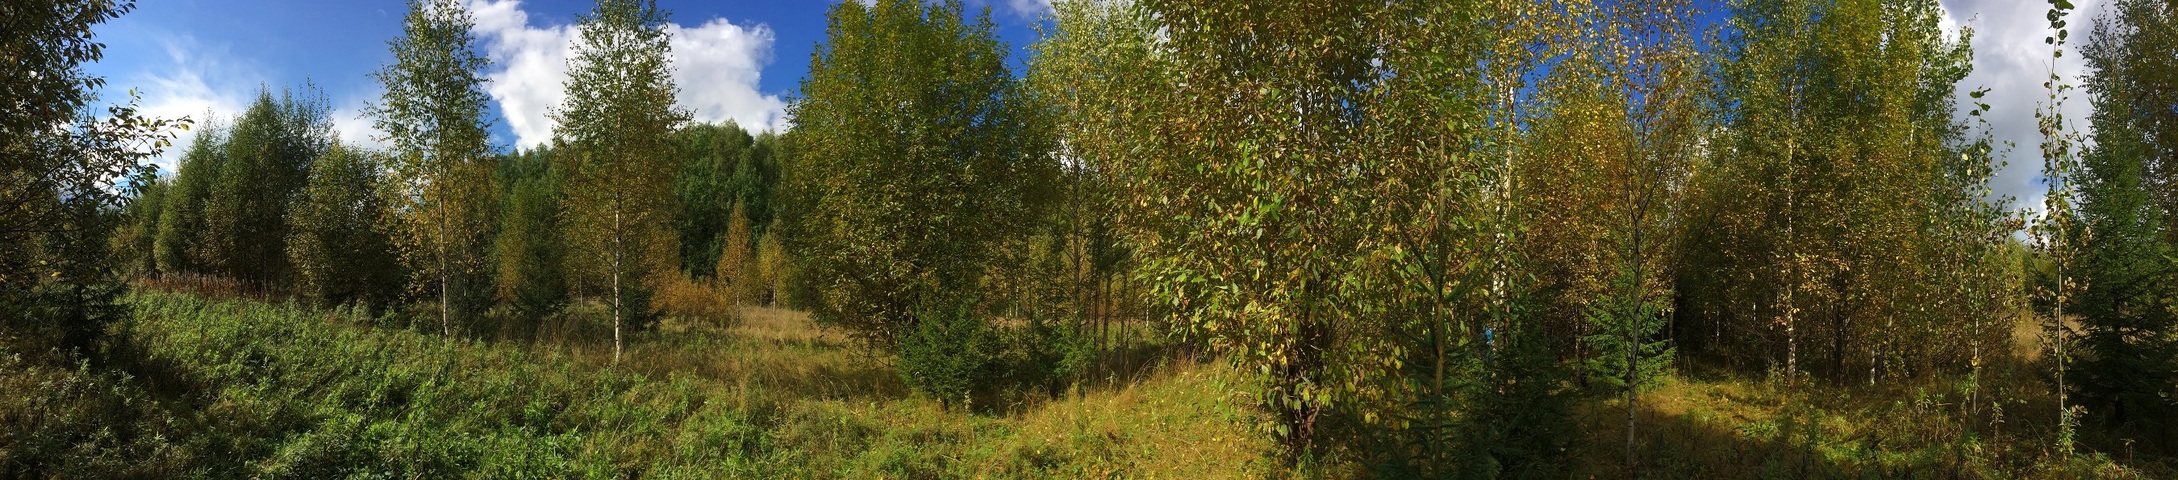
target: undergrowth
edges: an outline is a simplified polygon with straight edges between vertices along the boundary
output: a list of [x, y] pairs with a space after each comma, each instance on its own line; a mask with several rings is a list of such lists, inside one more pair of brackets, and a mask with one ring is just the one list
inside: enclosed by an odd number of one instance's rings
[[137, 316], [117, 329], [100, 357], [112, 359], [112, 368], [46, 366], [24, 359], [22, 352], [0, 351], [0, 389], [13, 393], [0, 400], [0, 477], [122, 477], [669, 478], [1262, 477], [1264, 443], [1248, 436], [1249, 413], [1228, 394], [1229, 371], [1213, 366], [1174, 362], [1129, 382], [1118, 382], [995, 413], [952, 412], [906, 393], [890, 372], [881, 372], [793, 312], [761, 311], [741, 325], [669, 325], [644, 340], [619, 367], [586, 347], [456, 339], [382, 326], [404, 323], [367, 318], [361, 312], [152, 292], [129, 298]]
[[[673, 319], [633, 339], [625, 363], [612, 364], [609, 345], [576, 335], [448, 339], [417, 322], [250, 299], [214, 299], [193, 293], [146, 291], [127, 298], [135, 318], [116, 325], [101, 351], [79, 358], [28, 349], [0, 335], [0, 448], [0, 477], [109, 478], [1171, 478], [1360, 477], [1369, 469], [1336, 456], [1281, 459], [1282, 448], [1250, 427], [1264, 418], [1246, 403], [1251, 386], [1225, 363], [1146, 349], [1053, 396], [1036, 387], [977, 401], [978, 409], [949, 408], [910, 392], [889, 360], [871, 356], [795, 311], [752, 308], [735, 313], [736, 322]], [[2032, 371], [1993, 368], [1976, 398], [1954, 380], [1862, 387], [1787, 388], [1773, 380], [1717, 371], [1670, 377], [1642, 397], [1636, 467], [1624, 465], [1624, 409], [1615, 398], [1581, 398], [1571, 411], [1580, 433], [1566, 445], [1563, 471], [1572, 477], [1723, 478], [2165, 478], [2174, 472], [2166, 463], [2097, 453], [2064, 456], [2047, 447], [2050, 399], [2037, 396]], [[571, 332], [598, 320], [578, 309], [562, 321]]]

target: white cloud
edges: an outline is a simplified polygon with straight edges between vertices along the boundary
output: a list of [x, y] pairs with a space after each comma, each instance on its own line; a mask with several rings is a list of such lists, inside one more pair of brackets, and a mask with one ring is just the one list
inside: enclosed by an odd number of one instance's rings
[[784, 130], [787, 126], [785, 116], [786, 102], [777, 95], [767, 95], [758, 90], [760, 71], [771, 59], [771, 47], [776, 39], [768, 26], [741, 27], [722, 19], [715, 19], [698, 27], [688, 28], [676, 25], [669, 27], [675, 66], [675, 80], [680, 88], [678, 99], [681, 105], [692, 110], [697, 122], [717, 122], [732, 120], [749, 130]]
[[[555, 125], [547, 113], [564, 100], [567, 63], [579, 34], [573, 25], [532, 25], [519, 0], [478, 0], [470, 5], [495, 70], [487, 74], [487, 92], [498, 101], [518, 147], [532, 147], [549, 142]], [[710, 122], [733, 120], [748, 129], [786, 129], [784, 100], [777, 95], [762, 93], [759, 87], [760, 70], [771, 60], [771, 48], [775, 37], [767, 25], [739, 26], [719, 18], [695, 27], [669, 25], [679, 105], [692, 111], [696, 120]]]
[[[2076, 48], [2085, 44], [2092, 19], [2102, 13], [2103, 0], [2077, 1], [2077, 8], [2067, 20], [2071, 32], [2063, 58], [2051, 59], [2051, 47], [2042, 42], [2050, 33], [2045, 15], [2047, 4], [2014, 0], [1943, 0], [1948, 26], [1967, 25], [1973, 28], [1974, 71], [1959, 84], [1958, 98], [1962, 119], [1975, 100], [1967, 97], [1968, 92], [1985, 87], [1991, 92], [1980, 101], [1993, 107], [1988, 113], [1990, 133], [1998, 142], [2009, 141], [2015, 145], [2002, 159], [2007, 162], [1990, 185], [1995, 194], [2014, 197], [2014, 208], [2032, 211], [2041, 209], [2045, 189], [2039, 180], [2041, 165], [2038, 146], [2041, 140], [2034, 112], [2046, 103], [2047, 95], [2042, 84], [2054, 68], [2056, 73], [2077, 87], [2086, 68]], [[2075, 89], [2063, 105], [2063, 114], [2083, 135], [2092, 129], [2088, 116], [2090, 99], [2084, 91]]]
[[363, 114], [363, 106], [358, 104], [335, 108], [328, 112], [334, 133], [347, 145], [369, 149], [383, 149], [386, 145], [378, 137], [382, 135], [372, 124], [373, 120]]
[[[251, 99], [252, 89], [263, 83], [262, 78], [252, 73], [250, 69], [222, 60], [234, 58], [227, 48], [202, 45], [190, 36], [160, 40], [171, 64], [140, 71], [129, 79], [140, 96], [139, 113], [153, 118], [173, 118], [190, 117], [200, 128], [214, 117], [230, 118], [243, 109]], [[179, 159], [195, 140], [196, 132], [184, 132], [154, 161], [166, 175], [175, 172]]]
[[487, 74], [486, 92], [500, 102], [502, 112], [520, 147], [532, 147], [549, 142], [554, 126], [547, 114], [550, 108], [558, 106], [565, 97], [566, 64], [576, 33], [572, 25], [532, 27], [518, 0], [490, 0], [471, 3], [471, 8], [480, 38], [484, 39], [495, 70]]
[[1054, 14], [1053, 0], [1007, 0], [1008, 6], [1017, 14], [1030, 19], [1040, 19]]
[[[153, 160], [164, 174], [171, 175], [177, 171], [179, 159], [186, 153], [203, 129], [213, 123], [229, 124], [255, 100], [259, 89], [269, 85], [259, 68], [235, 55], [229, 47], [204, 45], [188, 35], [160, 40], [170, 63], [163, 66], [149, 67], [132, 75], [127, 82], [141, 94], [140, 113], [157, 118], [191, 118], [195, 124], [191, 132], [181, 132], [159, 158]], [[351, 100], [338, 103], [328, 112], [334, 133], [345, 143], [378, 149], [382, 144], [371, 137], [377, 135], [369, 119], [361, 116], [362, 99], [377, 97], [374, 90], [347, 95]], [[310, 92], [295, 91], [303, 96]]]

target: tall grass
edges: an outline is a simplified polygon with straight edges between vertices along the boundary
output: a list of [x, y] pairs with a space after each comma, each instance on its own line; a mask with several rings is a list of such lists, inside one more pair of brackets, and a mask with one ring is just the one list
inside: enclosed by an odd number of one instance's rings
[[[608, 344], [582, 338], [597, 315], [578, 306], [546, 334], [516, 339], [448, 338], [358, 311], [154, 291], [130, 296], [136, 317], [115, 327], [104, 351], [87, 363], [57, 364], [0, 337], [0, 478], [310, 478], [337, 477], [460, 478], [1169, 478], [1360, 477], [1368, 469], [1331, 456], [1295, 464], [1276, 458], [1279, 448], [1250, 426], [1262, 420], [1246, 396], [1252, 388], [1224, 363], [1153, 351], [1119, 357], [1134, 361], [1054, 397], [1022, 392], [987, 410], [951, 410], [909, 393], [892, 367], [793, 311], [743, 307], [731, 323], [671, 316], [658, 330], [635, 336], [625, 361], [614, 367]], [[2150, 478], [2171, 473], [2169, 466], [2096, 456], [2058, 457], [2042, 447], [2051, 419], [2029, 364], [1994, 369], [1981, 387], [2000, 404], [1964, 407], [1961, 386], [1936, 380], [1914, 385], [1787, 390], [1762, 379], [1712, 373], [1672, 378], [1643, 397], [1639, 474], [1659, 478]], [[1587, 398], [1575, 405], [1573, 419], [1586, 433], [1568, 448], [1566, 470], [1575, 476], [1624, 477], [1622, 412], [1614, 399]]]
[[14, 462], [0, 476], [543, 478], [665, 477], [670, 478], [1258, 477], [1267, 475], [1266, 446], [1248, 436], [1248, 414], [1225, 384], [1232, 375], [1220, 367], [1178, 363], [1145, 382], [1009, 414], [960, 414], [908, 395], [888, 367], [862, 357], [794, 311], [754, 310], [741, 325], [679, 320], [641, 338], [620, 368], [590, 346], [452, 339], [404, 329], [367, 326], [399, 324], [351, 310], [319, 310], [288, 303], [209, 299], [192, 294], [149, 292], [129, 298], [138, 315], [113, 335], [114, 374], [53, 368], [0, 371], [0, 386], [23, 394], [0, 399], [0, 464]]

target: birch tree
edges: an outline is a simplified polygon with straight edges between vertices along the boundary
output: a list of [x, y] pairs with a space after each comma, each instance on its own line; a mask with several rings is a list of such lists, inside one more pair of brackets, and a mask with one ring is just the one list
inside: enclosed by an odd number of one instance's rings
[[488, 250], [490, 239], [494, 170], [485, 115], [490, 99], [483, 93], [481, 72], [489, 61], [477, 51], [473, 17], [459, 0], [409, 0], [401, 37], [390, 42], [394, 60], [373, 74], [386, 91], [378, 102], [365, 108], [393, 150], [386, 190], [401, 229], [396, 238], [419, 291], [437, 296], [442, 334], [453, 335], [453, 324], [482, 313], [491, 295]]
[[631, 323], [649, 317], [648, 295], [659, 272], [671, 272], [676, 248], [671, 230], [674, 174], [672, 133], [690, 120], [690, 113], [676, 106], [666, 14], [651, 0], [600, 0], [592, 11], [580, 17], [578, 41], [569, 65], [566, 100], [550, 113], [557, 124], [554, 141], [565, 150], [553, 157], [565, 179], [566, 208], [572, 251], [589, 253], [575, 265], [593, 281], [604, 283], [614, 320], [614, 362], [621, 360], [625, 331]]

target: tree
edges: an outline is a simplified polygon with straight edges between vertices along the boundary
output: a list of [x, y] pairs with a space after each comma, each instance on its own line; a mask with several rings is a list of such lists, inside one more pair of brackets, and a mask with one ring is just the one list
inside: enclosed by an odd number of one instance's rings
[[499, 230], [494, 250], [499, 256], [497, 282], [500, 302], [511, 306], [517, 316], [534, 324], [544, 317], [557, 312], [569, 301], [565, 239], [563, 234], [564, 218], [559, 173], [551, 168], [553, 151], [539, 148], [502, 161], [499, 182], [506, 190], [503, 199], [498, 202], [501, 208]]
[[[1024, 84], [1053, 119], [1053, 135], [1063, 140], [1055, 147], [1063, 162], [1057, 203], [1052, 210], [1050, 248], [1059, 249], [1052, 267], [1059, 273], [1034, 280], [1055, 293], [1063, 313], [1072, 315], [1071, 332], [1060, 332], [1063, 338], [1093, 338], [1101, 349], [1117, 309], [1132, 302], [1112, 287], [1124, 278], [1130, 251], [1120, 237], [1120, 223], [1132, 206], [1121, 201], [1122, 183], [1115, 172], [1131, 155], [1152, 143], [1144, 130], [1157, 106], [1135, 101], [1164, 80], [1162, 69], [1151, 67], [1153, 22], [1132, 2], [1067, 1], [1054, 3], [1055, 24], [1035, 46]], [[1050, 282], [1052, 275], [1065, 281]]]
[[195, 132], [191, 145], [181, 158], [168, 197], [160, 213], [160, 227], [152, 249], [159, 271], [163, 273], [193, 273], [200, 272], [212, 265], [206, 247], [210, 243], [203, 210], [209, 199], [211, 185], [224, 162], [224, 127], [209, 117]]
[[1865, 371], [1865, 381], [1965, 368], [1973, 345], [1999, 329], [1975, 327], [1982, 317], [2000, 314], [2002, 305], [1944, 303], [1963, 296], [1953, 287], [1995, 288], [1993, 283], [1965, 282], [1988, 257], [1958, 262], [1927, 254], [1956, 248], [1981, 252], [2000, 240], [1968, 227], [1995, 228], [1982, 205], [1990, 169], [1956, 162], [1962, 157], [1985, 162], [1987, 146], [1956, 118], [1953, 93], [1972, 65], [1965, 34], [1951, 40], [1941, 28], [1942, 9], [1929, 0], [1734, 2], [1717, 59], [1720, 131], [1705, 144], [1711, 158], [1692, 175], [1693, 205], [1685, 219], [1686, 260], [1679, 283], [1684, 331], [1699, 327], [1700, 347], [1737, 362], [1762, 363], [1789, 382], [1811, 372], [1839, 382]]
[[2178, 445], [2178, 383], [2178, 272], [2178, 236], [2174, 236], [2170, 209], [2159, 204], [2172, 185], [2166, 177], [2178, 159], [2178, 113], [2167, 108], [2178, 91], [2169, 52], [2178, 45], [2178, 37], [2171, 33], [2174, 12], [2168, 2], [2121, 1], [2096, 21], [2087, 45], [2082, 51], [2091, 70], [2084, 81], [2093, 105], [2093, 148], [2080, 156], [2075, 177], [2078, 227], [2093, 234], [2077, 245], [2077, 271], [2083, 282], [2074, 307], [2080, 328], [2075, 394], [2099, 422], [2154, 449]]
[[1545, 106], [1533, 142], [1538, 151], [1521, 176], [1533, 195], [1526, 199], [1543, 225], [1530, 241], [1545, 247], [1534, 257], [1539, 262], [1556, 263], [1560, 290], [1570, 297], [1561, 310], [1585, 309], [1586, 334], [1575, 354], [1601, 383], [1624, 394], [1627, 466], [1634, 468], [1635, 421], [1642, 384], [1668, 373], [1674, 351], [1665, 336], [1672, 300], [1671, 265], [1677, 219], [1683, 214], [1684, 185], [1704, 131], [1701, 91], [1704, 81], [1694, 38], [1696, 12], [1687, 1], [1655, 0], [1619, 3], [1599, 11], [1564, 61], [1545, 82], [1539, 103]]
[[694, 278], [708, 278], [714, 276], [713, 268], [719, 264], [718, 254], [726, 247], [719, 242], [731, 227], [730, 215], [737, 207], [749, 215], [756, 215], [750, 200], [755, 196], [751, 179], [743, 178], [744, 173], [762, 168], [755, 164], [769, 161], [755, 147], [756, 138], [733, 123], [693, 125], [675, 132], [676, 155], [680, 162], [678, 174], [673, 183], [680, 210], [675, 221], [680, 243], [679, 268]]
[[762, 305], [785, 308], [790, 306], [787, 301], [789, 289], [795, 284], [792, 260], [788, 258], [780, 238], [780, 228], [775, 221], [765, 229], [768, 233], [758, 236], [754, 268], [758, 281], [757, 299]]
[[442, 334], [452, 335], [454, 320], [472, 318], [488, 306], [491, 291], [488, 259], [491, 202], [494, 192], [486, 110], [490, 100], [482, 90], [481, 71], [489, 61], [477, 51], [473, 17], [458, 0], [409, 0], [402, 36], [389, 42], [394, 60], [372, 74], [386, 90], [380, 101], [365, 108], [376, 128], [385, 133], [393, 155], [386, 189], [401, 229], [395, 237], [419, 291], [438, 293]]
[[211, 178], [203, 209], [206, 235], [201, 239], [211, 271], [263, 288], [286, 283], [293, 273], [287, 257], [288, 208], [307, 184], [312, 163], [325, 154], [334, 140], [327, 105], [321, 94], [311, 94], [299, 99], [290, 91], [275, 98], [268, 89], [261, 89], [258, 97], [222, 136], [222, 158], [217, 177]]
[[2042, 179], [2047, 189], [2042, 212], [2028, 230], [2035, 246], [2051, 265], [2050, 276], [2038, 284], [2034, 295], [2039, 307], [2037, 315], [2043, 329], [2043, 343], [2051, 354], [2048, 358], [2054, 365], [2058, 413], [2058, 449], [2067, 457], [2073, 453], [2079, 406], [2071, 403], [2066, 378], [2072, 353], [2066, 349], [2075, 335], [2070, 324], [2077, 312], [2068, 315], [2066, 309], [2086, 286], [2077, 269], [2081, 244], [2092, 244], [2095, 232], [2083, 227], [2078, 210], [2080, 190], [2080, 158], [2077, 150], [2082, 142], [2079, 133], [2066, 123], [2062, 113], [2062, 105], [2074, 87], [2056, 71], [2055, 60], [2062, 56], [2065, 38], [2069, 36], [2065, 19], [2072, 7], [2067, 0], [2048, 0], [2051, 7], [2047, 16], [2052, 34], [2044, 39], [2053, 49], [2048, 65], [2049, 73], [2043, 85], [2046, 97], [2037, 109], [2038, 130], [2041, 134]]
[[648, 293], [657, 272], [671, 272], [672, 237], [667, 229], [672, 218], [672, 185], [676, 164], [672, 159], [671, 134], [691, 117], [673, 104], [677, 89], [670, 74], [670, 41], [665, 30], [666, 14], [651, 0], [600, 0], [592, 12], [581, 17], [579, 41], [570, 62], [566, 101], [551, 113], [558, 125], [554, 140], [566, 150], [553, 158], [565, 176], [571, 238], [576, 250], [594, 255], [582, 264], [584, 270], [608, 281], [614, 320], [614, 360], [620, 360], [624, 325], [649, 316]]
[[40, 341], [60, 352], [87, 351], [109, 323], [127, 312], [115, 302], [124, 287], [113, 278], [108, 248], [116, 217], [109, 210], [118, 207], [124, 194], [150, 181], [154, 170], [148, 160], [169, 144], [171, 127], [185, 127], [187, 122], [140, 117], [133, 102], [107, 107], [102, 115], [92, 109], [105, 79], [87, 74], [82, 65], [100, 59], [104, 46], [93, 39], [92, 28], [133, 10], [134, 2], [33, 0], [0, 5], [0, 59], [0, 131], [0, 327], [13, 337]]
[[123, 273], [139, 276], [155, 276], [158, 271], [154, 251], [159, 233], [159, 223], [167, 192], [172, 189], [172, 178], [160, 178], [145, 184], [127, 200], [122, 214], [125, 222], [116, 233], [114, 247], [117, 254], [125, 263], [120, 267]]
[[715, 268], [716, 281], [731, 297], [734, 303], [739, 304], [757, 298], [762, 289], [758, 274], [752, 236], [749, 223], [743, 207], [737, 205], [733, 209], [726, 232], [717, 243], [721, 248]]
[[397, 301], [402, 279], [397, 252], [383, 220], [390, 214], [380, 193], [380, 162], [371, 153], [336, 143], [311, 166], [309, 181], [291, 209], [287, 252], [296, 270], [296, 286], [302, 297], [320, 305], [358, 304], [381, 309]]
[[[813, 312], [820, 323], [840, 326], [870, 347], [890, 352], [923, 322], [922, 305], [954, 306], [995, 264], [1000, 242], [1020, 235], [1041, 210], [1036, 191], [1049, 188], [1056, 167], [1005, 61], [1005, 48], [997, 41], [987, 14], [970, 23], [957, 0], [927, 6], [910, 0], [885, 0], [866, 6], [858, 2], [842, 2], [830, 9], [826, 41], [818, 48], [800, 91], [806, 96], [789, 108], [794, 124], [795, 163], [784, 181], [796, 205], [785, 240], [820, 296]], [[964, 321], [983, 321], [980, 315], [966, 315]]]

